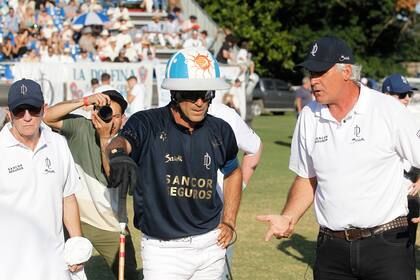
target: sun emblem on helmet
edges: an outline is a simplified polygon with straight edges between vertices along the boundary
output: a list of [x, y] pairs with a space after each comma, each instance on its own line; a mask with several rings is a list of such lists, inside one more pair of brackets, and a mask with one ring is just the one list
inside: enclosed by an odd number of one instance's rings
[[195, 55], [192, 55], [186, 59], [192, 64], [189, 64], [197, 70], [202, 72], [202, 74], [203, 78], [207, 74], [211, 75], [212, 65], [212, 59], [206, 54], [201, 54], [199, 53]]

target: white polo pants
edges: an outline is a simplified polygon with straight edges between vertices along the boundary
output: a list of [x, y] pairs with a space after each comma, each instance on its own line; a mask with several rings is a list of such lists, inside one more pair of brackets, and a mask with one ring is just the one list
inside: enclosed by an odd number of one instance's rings
[[142, 236], [141, 251], [143, 263], [143, 268], [144, 280], [170, 279], [171, 280], [221, 280], [225, 261], [225, 254], [226, 250], [217, 245], [217, 240], [220, 230], [216, 229], [205, 234], [178, 239], [168, 241], [164, 241], [144, 235]]

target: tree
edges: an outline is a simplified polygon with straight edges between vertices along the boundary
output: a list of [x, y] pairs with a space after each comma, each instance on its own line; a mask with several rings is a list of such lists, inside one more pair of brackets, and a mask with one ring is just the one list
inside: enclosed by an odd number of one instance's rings
[[377, 0], [373, 1], [359, 0], [325, 0], [321, 1], [309, 0], [229, 0], [199, 0], [199, 2], [210, 15], [219, 25], [231, 28], [238, 37], [249, 39], [252, 44], [251, 51], [254, 55], [258, 73], [264, 75], [279, 76], [289, 79], [300, 79], [301, 74], [292, 71], [294, 64], [303, 60], [311, 42], [323, 35], [334, 35], [342, 38], [347, 41], [354, 51], [357, 62], [364, 66], [364, 75], [375, 78], [381, 78], [393, 72], [403, 72], [401, 62], [408, 61], [420, 61], [420, 50], [418, 42], [420, 40], [419, 29], [417, 22], [419, 15], [415, 13], [416, 0]]

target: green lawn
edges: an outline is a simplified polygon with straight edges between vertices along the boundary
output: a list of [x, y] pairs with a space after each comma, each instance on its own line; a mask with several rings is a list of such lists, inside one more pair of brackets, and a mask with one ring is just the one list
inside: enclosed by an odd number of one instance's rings
[[[234, 280], [247, 279], [253, 280], [296, 279], [312, 279], [312, 266], [314, 262], [315, 240], [318, 229], [312, 210], [307, 213], [296, 227], [295, 233], [291, 239], [281, 241], [274, 239], [269, 242], [263, 241], [266, 225], [255, 220], [255, 214], [263, 214], [278, 213], [283, 205], [294, 174], [288, 170], [288, 163], [290, 152], [290, 146], [295, 120], [294, 114], [287, 114], [283, 116], [264, 116], [256, 118], [253, 123], [254, 129], [262, 139], [264, 146], [264, 150], [260, 165], [243, 195], [238, 221], [238, 240], [235, 246], [233, 269]], [[107, 280], [113, 278], [108, 276], [107, 268], [99, 256], [94, 256], [87, 266], [89, 280]], [[134, 229], [132, 231], [136, 248], [139, 248], [139, 231]], [[417, 276], [420, 276], [420, 258], [417, 258]], [[140, 264], [140, 255], [138, 259]]]

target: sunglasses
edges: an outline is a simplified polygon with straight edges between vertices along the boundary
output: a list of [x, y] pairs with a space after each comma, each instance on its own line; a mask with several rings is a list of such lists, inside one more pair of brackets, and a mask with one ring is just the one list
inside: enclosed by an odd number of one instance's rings
[[199, 99], [201, 99], [205, 102], [207, 102], [213, 99], [215, 95], [215, 91], [214, 90], [211, 90], [207, 91], [180, 91], [175, 93], [179, 98], [180, 101], [186, 100], [191, 102], [195, 102]]
[[398, 96], [399, 99], [405, 99], [407, 96], [407, 94], [409, 98], [411, 98], [413, 94], [412, 92], [407, 92], [403, 93], [389, 93], [392, 95]]
[[41, 114], [42, 107], [40, 108], [28, 105], [24, 105], [18, 107], [13, 110], [12, 109], [12, 114], [17, 118], [23, 118], [25, 115], [26, 111], [33, 117], [39, 117]]

